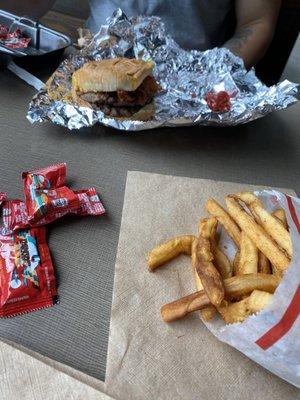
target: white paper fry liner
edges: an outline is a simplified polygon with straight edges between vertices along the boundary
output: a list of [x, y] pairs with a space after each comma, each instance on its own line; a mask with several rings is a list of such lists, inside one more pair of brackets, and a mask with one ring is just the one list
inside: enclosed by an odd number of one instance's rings
[[[293, 257], [290, 265], [268, 306], [258, 314], [249, 317], [242, 323], [227, 325], [220, 319], [212, 322], [204, 322], [207, 327], [218, 339], [231, 345], [259, 364], [290, 383], [300, 388], [300, 268], [300, 199], [272, 190], [265, 190], [256, 193], [263, 201], [267, 209], [271, 212], [278, 208], [283, 208], [286, 213], [293, 246]], [[222, 247], [227, 250], [227, 254], [232, 258], [234, 249], [229, 244], [226, 237], [221, 237]]]

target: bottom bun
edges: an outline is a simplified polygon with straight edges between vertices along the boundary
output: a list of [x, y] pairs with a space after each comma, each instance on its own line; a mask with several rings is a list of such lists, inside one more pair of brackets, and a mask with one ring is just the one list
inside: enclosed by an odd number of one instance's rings
[[148, 104], [143, 107], [137, 112], [133, 114], [129, 117], [117, 117], [105, 116], [108, 118], [120, 120], [143, 121], [145, 121], [150, 119], [154, 116], [155, 110], [154, 102], [152, 100], [152, 102]]

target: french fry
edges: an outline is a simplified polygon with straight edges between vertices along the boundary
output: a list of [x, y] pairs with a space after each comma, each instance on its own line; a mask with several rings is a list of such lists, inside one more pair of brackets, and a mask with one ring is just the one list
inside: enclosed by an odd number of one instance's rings
[[284, 227], [282, 223], [278, 221], [278, 219], [271, 215], [263, 206], [260, 200], [253, 194], [249, 192], [242, 192], [234, 195], [234, 197], [244, 202], [248, 207], [252, 213], [257, 223], [259, 223], [281, 248], [285, 250], [287, 254], [291, 259], [292, 256], [292, 244], [290, 235], [288, 231]]
[[234, 195], [233, 196], [238, 199], [245, 203], [247, 206], [250, 205], [255, 202], [261, 206], [262, 208], [263, 206], [263, 205], [260, 199], [252, 193], [250, 192], [244, 191], [246, 192], [241, 192], [237, 193]]
[[226, 196], [226, 204], [230, 215], [253, 242], [257, 247], [265, 256], [269, 259], [276, 269], [282, 272], [286, 270], [290, 264], [290, 260], [263, 228], [255, 222], [253, 218], [244, 210], [233, 196]]
[[[286, 218], [285, 212], [282, 208], [276, 210], [271, 214], [276, 218], [277, 218], [280, 223], [282, 223], [285, 229], [288, 229], [288, 226]], [[270, 273], [272, 273], [277, 276], [282, 277], [282, 271], [279, 270], [275, 267], [269, 262]], [[258, 272], [264, 272], [262, 267], [262, 270]], [[269, 261], [268, 259], [267, 261]]]
[[[208, 305], [207, 307], [201, 310], [200, 311], [200, 315], [204, 321], [208, 321], [212, 319], [214, 316], [216, 312], [216, 308], [212, 305]], [[193, 271], [195, 282], [196, 287], [197, 291], [203, 290], [203, 286], [201, 280], [196, 271], [194, 265], [193, 267]]]
[[[282, 223], [285, 229], [288, 229], [288, 226], [286, 218], [285, 211], [282, 209], [277, 209], [271, 214], [276, 218], [277, 218], [280, 223]], [[282, 272], [275, 267], [269, 262], [270, 273], [272, 273], [275, 275], [282, 277]], [[265, 272], [262, 270], [258, 272]]]
[[192, 235], [181, 236], [175, 237], [159, 245], [154, 248], [148, 253], [147, 260], [149, 270], [152, 271], [181, 254], [191, 255], [191, 250], [192, 244], [196, 237]]
[[232, 218], [228, 214], [222, 206], [213, 199], [209, 199], [206, 203], [205, 207], [207, 212], [214, 217], [216, 217], [218, 221], [224, 228], [237, 246], [238, 248], [240, 245], [240, 230], [239, 228]]
[[213, 255], [211, 252], [211, 248], [210, 244], [209, 239], [202, 237], [200, 234], [195, 248], [195, 255], [193, 259], [194, 266], [197, 273], [201, 280], [203, 287], [209, 298], [211, 302], [214, 306], [219, 306], [224, 298], [224, 290], [222, 278], [213, 263]]
[[233, 265], [233, 275], [237, 275], [238, 268], [239, 266], [240, 254], [240, 250], [237, 250], [234, 258]]
[[250, 315], [254, 314], [264, 309], [271, 299], [273, 295], [267, 292], [258, 290], [254, 290], [251, 295], [240, 301], [223, 306], [219, 307], [218, 310], [224, 320], [228, 324], [242, 322]]
[[[226, 298], [230, 299], [237, 298], [250, 293], [254, 290], [260, 290], [272, 293], [275, 291], [280, 282], [280, 278], [274, 275], [257, 273], [258, 274], [247, 274], [226, 279], [224, 283]], [[202, 309], [211, 304], [209, 299], [204, 290], [201, 290], [179, 299], [173, 302], [164, 305], [161, 309], [161, 316], [165, 322], [171, 322], [180, 319], [188, 314]]]
[[269, 274], [273, 271], [271, 271], [271, 266], [270, 262], [266, 256], [260, 251], [258, 251], [258, 272], [263, 273]]
[[286, 230], [288, 230], [288, 225], [286, 216], [285, 211], [284, 209], [280, 208], [276, 210], [271, 214], [275, 217], [281, 222]]
[[277, 277], [272, 275], [266, 274], [258, 273], [256, 274], [247, 274], [226, 279], [224, 282], [226, 297], [228, 299], [236, 298], [241, 296], [246, 295], [254, 290], [258, 290], [265, 291], [269, 293], [273, 293], [279, 284], [281, 280]]
[[248, 296], [242, 300], [222, 306], [218, 307], [218, 311], [224, 320], [226, 324], [230, 324], [239, 322], [243, 322], [250, 314], [249, 313], [248, 304], [248, 300], [250, 296]]
[[[199, 228], [199, 234], [202, 234], [205, 238], [210, 239], [214, 236], [216, 231], [217, 221], [214, 217], [209, 219], [204, 219], [200, 221]], [[196, 258], [197, 240], [195, 240], [192, 246], [192, 262], [193, 270], [195, 281], [197, 291], [202, 290], [203, 286], [200, 278], [196, 270]], [[208, 321], [212, 319], [216, 312], [216, 308], [212, 305], [210, 305], [200, 311], [200, 314], [203, 320]]]
[[252, 241], [246, 234], [243, 230], [241, 234], [240, 250], [240, 254], [238, 266], [236, 273], [236, 275], [239, 275], [253, 273], [258, 273], [258, 250], [256, 246]]
[[280, 277], [282, 280], [283, 274], [284, 276], [284, 271], [283, 271], [279, 269], [275, 266], [272, 263], [271, 266], [272, 274], [274, 274], [276, 276]]
[[222, 277], [224, 279], [231, 277], [233, 273], [233, 271], [231, 263], [225, 253], [222, 252], [222, 251], [214, 241], [212, 243], [212, 251], [214, 258], [216, 266]]
[[[161, 307], [161, 316], [166, 323], [179, 319], [192, 312], [199, 311], [203, 320], [209, 321], [218, 311], [227, 324], [242, 322], [249, 316], [262, 310], [269, 302], [285, 271], [289, 266], [292, 253], [292, 244], [284, 209], [279, 209], [270, 214], [265, 208], [260, 199], [250, 192], [241, 192], [225, 197], [227, 211], [213, 199], [208, 200], [205, 207], [211, 217], [200, 220], [198, 238], [192, 235], [177, 236], [157, 246], [149, 252], [147, 258], [149, 270], [152, 271], [163, 264], [181, 254], [191, 255], [193, 271], [197, 292], [191, 294]], [[217, 232], [218, 222], [225, 229], [236, 245], [237, 250], [232, 264], [228, 258], [218, 245]], [[245, 209], [241, 206], [244, 202]]]
[[217, 223], [218, 223], [217, 218], [213, 217], [209, 218], [204, 218], [200, 220], [199, 225], [199, 236], [200, 234], [203, 238], [211, 240], [214, 238], [215, 238], [216, 233]]
[[266, 307], [271, 300], [273, 296], [273, 294], [260, 290], [254, 290], [249, 297], [248, 303], [248, 307], [251, 312], [252, 313], [256, 313], [260, 311]]
[[199, 234], [205, 238], [210, 239], [211, 249], [214, 259], [214, 263], [216, 267], [220, 273], [223, 279], [225, 279], [232, 276], [232, 267], [230, 262], [228, 258], [222, 251], [218, 246], [217, 239], [217, 226], [218, 220], [214, 217], [210, 218], [205, 218], [200, 220], [199, 227]]

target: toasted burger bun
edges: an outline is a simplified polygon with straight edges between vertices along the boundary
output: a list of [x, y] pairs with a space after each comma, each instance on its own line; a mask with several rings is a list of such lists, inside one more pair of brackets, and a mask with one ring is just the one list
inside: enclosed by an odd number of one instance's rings
[[[72, 98], [79, 106], [93, 108], [92, 104], [80, 97], [81, 94], [89, 92], [114, 92], [118, 90], [135, 91], [142, 83], [146, 77], [152, 75], [154, 63], [151, 61], [146, 61], [134, 59], [119, 58], [88, 62], [81, 68], [73, 73], [72, 78]], [[129, 117], [111, 117], [107, 115], [107, 118], [112, 118], [122, 120], [148, 120], [153, 116], [155, 111], [153, 101], [143, 107], [137, 112]]]
[[81, 68], [74, 72], [72, 76], [72, 86], [74, 91], [82, 93], [91, 92], [111, 92], [119, 90], [130, 91], [136, 90], [147, 76], [152, 74], [154, 63], [151, 61], [146, 61], [134, 59], [119, 58], [92, 61], [87, 63]]

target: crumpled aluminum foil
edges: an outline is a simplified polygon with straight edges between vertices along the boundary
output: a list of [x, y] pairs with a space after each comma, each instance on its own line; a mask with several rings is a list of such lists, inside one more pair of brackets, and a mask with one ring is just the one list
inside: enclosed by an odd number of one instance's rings
[[[202, 52], [194, 50], [188, 51], [181, 48], [170, 36], [166, 35], [163, 22], [157, 17], [136, 17], [128, 19], [121, 9], [117, 9], [100, 30], [77, 55], [71, 56], [62, 62], [44, 89], [38, 92], [31, 101], [27, 117], [32, 122], [50, 121], [71, 129], [77, 129], [91, 126], [97, 123], [123, 130], [132, 131], [151, 129], [166, 126], [208, 125], [223, 126], [242, 124], [259, 118], [273, 111], [284, 109], [296, 102], [299, 96], [299, 85], [286, 80], [268, 88], [256, 77], [253, 69], [247, 72], [241, 59], [232, 54], [227, 48], [216, 48]], [[164, 90], [155, 97], [156, 113], [151, 121], [135, 121], [106, 118], [102, 112], [78, 106], [71, 101], [71, 74], [87, 61], [120, 56], [142, 58], [146, 60], [150, 58], [156, 63], [154, 75]], [[230, 93], [232, 105], [230, 112], [220, 113], [211, 112], [204, 98], [206, 92], [225, 90]]]

